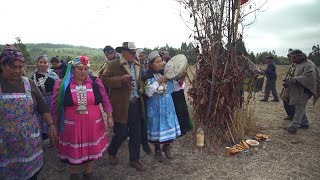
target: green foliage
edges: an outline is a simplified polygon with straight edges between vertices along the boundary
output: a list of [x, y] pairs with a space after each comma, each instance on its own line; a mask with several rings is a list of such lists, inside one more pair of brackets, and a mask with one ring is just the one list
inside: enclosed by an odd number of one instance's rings
[[27, 48], [30, 53], [33, 60], [33, 64], [35, 63], [34, 60], [37, 56], [43, 55], [47, 55], [50, 58], [58, 55], [61, 59], [66, 61], [67, 62], [77, 57], [77, 56], [84, 55], [88, 56], [91, 60], [93, 64], [98, 63], [103, 61], [105, 56], [101, 49], [85, 47], [83, 46], [74, 46], [70, 45], [58, 44], [40, 43], [42, 44], [26, 44]]
[[20, 37], [16, 37], [16, 41], [18, 41], [14, 43], [14, 46], [23, 53], [25, 60], [26, 58], [26, 63], [28, 64], [32, 64], [32, 59], [27, 48], [25, 44], [23, 44]]
[[273, 60], [275, 63], [276, 64], [282, 65], [287, 64], [291, 64], [291, 62], [287, 57], [279, 56], [276, 55], [274, 49], [273, 51], [269, 52], [271, 51], [266, 51], [261, 53], [257, 53], [256, 58], [256, 63], [258, 64], [262, 64], [266, 63], [265, 60], [267, 56], [273, 56], [274, 58]]
[[236, 51], [240, 51], [241, 52], [246, 56], [250, 55], [249, 54], [246, 49], [245, 44], [242, 38], [242, 36], [239, 36], [241, 37], [237, 40], [236, 45]]
[[256, 58], [253, 52], [250, 52], [250, 55], [249, 53], [248, 57], [253, 63], [256, 63]]
[[312, 52], [310, 53], [309, 54], [308, 58], [314, 62], [317, 66], [320, 66], [320, 50], [319, 45], [314, 45], [312, 48]]
[[[183, 42], [181, 45], [181, 48], [174, 48], [166, 44], [166, 46], [162, 47], [157, 47], [153, 49], [153, 50], [162, 51], [168, 51], [171, 57], [172, 57], [178, 54], [183, 54], [187, 57], [189, 65], [190, 64], [195, 64], [196, 62], [196, 57], [195, 48], [192, 43], [186, 44], [188, 43]], [[151, 49], [145, 48], [144, 49], [147, 54], [148, 54], [152, 51]]]

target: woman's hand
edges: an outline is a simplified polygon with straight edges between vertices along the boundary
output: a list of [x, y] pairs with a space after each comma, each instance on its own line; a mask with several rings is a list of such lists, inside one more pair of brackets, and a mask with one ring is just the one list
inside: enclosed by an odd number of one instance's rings
[[166, 76], [162, 76], [156, 81], [160, 84], [161, 84], [167, 81], [168, 78]]
[[57, 135], [57, 131], [54, 124], [50, 124], [49, 127], [49, 133], [48, 131], [51, 145], [56, 146], [58, 139]]
[[109, 127], [113, 127], [114, 125], [114, 121], [112, 116], [108, 116], [107, 119], [107, 123]]

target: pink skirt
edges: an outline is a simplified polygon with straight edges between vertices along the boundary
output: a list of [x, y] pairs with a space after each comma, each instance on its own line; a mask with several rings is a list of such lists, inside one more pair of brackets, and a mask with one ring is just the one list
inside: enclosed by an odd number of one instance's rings
[[72, 164], [80, 164], [100, 158], [108, 146], [108, 141], [106, 128], [99, 105], [88, 105], [88, 114], [77, 114], [76, 111], [77, 106], [65, 107], [64, 133], [59, 133], [58, 151], [58, 155], [62, 161]]

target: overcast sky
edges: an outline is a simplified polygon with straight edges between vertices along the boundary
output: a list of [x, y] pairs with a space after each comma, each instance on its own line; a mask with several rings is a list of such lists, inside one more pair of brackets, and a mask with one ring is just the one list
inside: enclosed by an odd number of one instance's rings
[[[1, 2], [1, 6], [0, 15], [1, 19], [0, 36], [0, 44], [11, 43], [15, 42], [15, 37], [20, 37], [24, 43], [46, 43], [80, 45], [98, 48], [103, 48], [105, 45], [120, 46], [123, 41], [134, 41], [138, 47], [144, 47], [153, 48], [167, 44], [174, 47], [180, 47], [181, 42], [194, 42], [188, 36], [192, 33], [185, 25], [179, 15], [180, 6], [173, 0], [73, 0], [6, 0]], [[267, 51], [275, 50], [278, 55], [285, 55], [288, 48], [298, 48], [308, 53], [313, 45], [320, 44], [320, 0], [269, 0], [263, 9], [265, 12], [260, 12], [255, 23], [244, 31], [244, 40], [248, 49], [255, 53], [267, 50]], [[259, 3], [265, 0], [255, 0]]]

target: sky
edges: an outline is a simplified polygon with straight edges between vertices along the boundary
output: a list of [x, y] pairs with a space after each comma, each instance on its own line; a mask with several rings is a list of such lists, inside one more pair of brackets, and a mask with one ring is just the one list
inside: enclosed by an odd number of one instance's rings
[[[125, 41], [134, 41], [137, 47], [144, 47], [151, 48], [164, 46], [167, 44], [176, 48], [180, 47], [182, 42], [195, 42], [189, 37], [192, 32], [184, 23], [185, 18], [181, 18], [180, 14], [181, 6], [174, 0], [63, 0], [7, 0], [1, 2], [1, 6], [0, 15], [1, 19], [0, 36], [0, 44], [11, 43], [15, 42], [15, 37], [20, 37], [23, 43], [42, 43], [65, 44], [98, 48], [102, 48], [107, 45], [115, 47], [120, 46]], [[255, 22], [250, 26], [245, 28], [243, 34], [244, 39], [247, 49], [255, 53], [274, 50], [276, 54], [285, 56], [287, 52], [288, 48], [301, 49], [306, 53], [310, 52], [313, 45], [320, 44], [320, 0], [269, 0], [258, 14]], [[250, 0], [249, 3], [255, 2], [259, 5], [266, 0]], [[247, 20], [253, 19], [250, 15]]]

